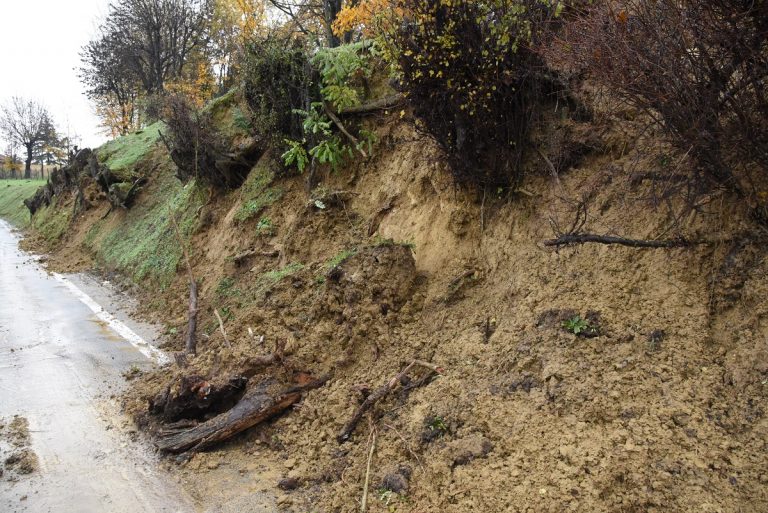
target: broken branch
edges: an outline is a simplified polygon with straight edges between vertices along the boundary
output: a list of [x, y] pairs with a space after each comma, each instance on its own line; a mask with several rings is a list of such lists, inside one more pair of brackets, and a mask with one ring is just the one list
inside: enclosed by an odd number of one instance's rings
[[379, 110], [383, 110], [395, 107], [404, 100], [403, 94], [398, 93], [374, 100], [355, 107], [350, 107], [345, 109], [340, 112], [340, 115], [344, 115], [365, 114]]
[[424, 367], [433, 372], [441, 374], [445, 371], [441, 368], [431, 363], [419, 360], [415, 360], [407, 365], [403, 370], [380, 387], [373, 391], [364, 401], [345, 425], [337, 437], [337, 442], [342, 443], [348, 440], [357, 425], [365, 413], [369, 410], [380, 400], [390, 393], [410, 370], [415, 366], [419, 366]]
[[325, 102], [323, 102], [323, 105], [325, 112], [328, 116], [338, 128], [353, 144], [357, 150], [364, 158], [368, 158], [367, 153], [361, 148], [359, 144], [359, 140], [347, 131], [340, 119], [332, 112]]

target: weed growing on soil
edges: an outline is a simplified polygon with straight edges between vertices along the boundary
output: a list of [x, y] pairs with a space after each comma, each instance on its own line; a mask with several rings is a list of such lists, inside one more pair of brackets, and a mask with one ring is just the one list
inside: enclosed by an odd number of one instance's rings
[[256, 280], [256, 284], [253, 290], [253, 296], [261, 296], [267, 292], [279, 282], [286, 277], [290, 276], [304, 269], [304, 264], [300, 263], [292, 263], [281, 269], [265, 272], [259, 275]]
[[348, 259], [353, 256], [358, 252], [357, 248], [353, 248], [351, 249], [347, 249], [342, 251], [330, 259], [323, 265], [322, 270], [325, 272], [329, 271], [345, 262]]
[[440, 435], [444, 434], [448, 432], [448, 427], [446, 423], [444, 418], [440, 416], [435, 416], [428, 419], [427, 428], [431, 431]]
[[219, 282], [216, 288], [216, 292], [218, 296], [222, 297], [226, 297], [234, 295], [240, 291], [235, 287], [235, 282], [234, 278], [230, 277], [223, 277]]
[[575, 316], [562, 322], [563, 329], [564, 328], [575, 335], [578, 335], [586, 330], [591, 329], [589, 323], [578, 315]]
[[387, 511], [394, 512], [398, 511], [397, 504], [400, 503], [408, 503], [407, 498], [391, 490], [384, 488], [380, 488], [377, 492], [378, 499], [387, 507]]
[[266, 236], [270, 236], [274, 235], [275, 231], [275, 226], [269, 217], [262, 217], [257, 224], [256, 229], [256, 234], [260, 236], [262, 235]]
[[125, 182], [130, 177], [131, 171], [138, 161], [147, 155], [159, 140], [161, 130], [165, 125], [161, 122], [157, 122], [136, 133], [119, 137], [101, 146], [98, 150], [98, 159]]

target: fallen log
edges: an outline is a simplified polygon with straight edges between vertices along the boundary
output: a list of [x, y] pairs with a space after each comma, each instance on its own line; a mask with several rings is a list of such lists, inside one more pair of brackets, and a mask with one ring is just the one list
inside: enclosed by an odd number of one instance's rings
[[301, 399], [303, 392], [322, 386], [328, 379], [323, 378], [301, 386], [291, 387], [276, 393], [270, 393], [276, 387], [274, 380], [265, 380], [247, 391], [237, 404], [230, 410], [189, 429], [161, 436], [156, 442], [158, 449], [168, 452], [178, 453], [190, 450], [196, 451], [201, 450], [228, 439], [235, 435], [252, 427], [280, 413]]
[[[234, 375], [226, 379], [211, 382], [201, 376], [195, 375], [187, 375], [179, 378], [170, 383], [159, 393], [149, 401], [149, 411], [153, 414], [162, 415], [164, 422], [172, 422], [194, 419], [200, 420], [211, 414], [220, 414], [236, 404], [245, 391], [248, 379], [245, 375]], [[178, 427], [166, 424], [165, 427]]]

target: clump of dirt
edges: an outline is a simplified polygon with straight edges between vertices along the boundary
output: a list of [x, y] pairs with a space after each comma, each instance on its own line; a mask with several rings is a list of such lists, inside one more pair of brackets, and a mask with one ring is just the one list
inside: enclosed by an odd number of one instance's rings
[[0, 419], [0, 461], [2, 465], [0, 469], [0, 478], [9, 481], [17, 481], [37, 471], [39, 467], [37, 456], [30, 446], [31, 442], [27, 418], [17, 415], [10, 419]]
[[[534, 174], [507, 197], [455, 189], [435, 147], [406, 125], [390, 119], [377, 128], [380, 152], [366, 163], [320, 177], [323, 187], [307, 196], [302, 177], [284, 177], [269, 187], [280, 187], [282, 197], [245, 221], [234, 220], [244, 201], [238, 192], [217, 195], [201, 208], [190, 251], [200, 283], [199, 353], [176, 365], [137, 377], [124, 405], [148, 428], [161, 430], [165, 421], [204, 420], [220, 412], [206, 394], [244, 377], [244, 390], [267, 378], [288, 386], [309, 377], [329, 376], [324, 386], [307, 392], [295, 407], [202, 454], [172, 459], [199, 499], [222, 503], [252, 493], [274, 493], [277, 505], [284, 511], [358, 512], [370, 458], [369, 511], [439, 512], [492, 511], [768, 511], [765, 398], [768, 393], [768, 263], [763, 245], [745, 237], [738, 201], [729, 197], [709, 205], [707, 215], [684, 220], [687, 231], [736, 242], [703, 244], [689, 248], [644, 250], [595, 244], [549, 251], [540, 243], [553, 235], [551, 227], [572, 222], [572, 198], [589, 197], [591, 229], [649, 239], [670, 228], [664, 211], [638, 207], [637, 198], [649, 198], [652, 184], [634, 179], [639, 167], [655, 165], [644, 155], [658, 141], [615, 126], [571, 156], [565, 154], [558, 179]], [[170, 285], [147, 298], [145, 312], [168, 323], [172, 350], [182, 350], [187, 306], [187, 280], [181, 271]], [[338, 433], [373, 392], [392, 384], [342, 442]], [[164, 420], [169, 397], [186, 397], [196, 410], [176, 411]], [[72, 226], [70, 241], [82, 240], [96, 214], [90, 213]], [[415, 359], [442, 368], [440, 375], [413, 368], [400, 375]], [[227, 339], [222, 335], [214, 310], [221, 316]], [[222, 401], [236, 402], [240, 390]]]

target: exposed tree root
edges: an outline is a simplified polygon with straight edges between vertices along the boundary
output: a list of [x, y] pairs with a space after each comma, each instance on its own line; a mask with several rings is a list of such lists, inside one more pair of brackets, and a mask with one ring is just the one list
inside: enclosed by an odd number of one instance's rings
[[565, 234], [549, 240], [543, 241], [545, 246], [555, 247], [588, 243], [615, 244], [637, 248], [672, 248], [689, 247], [698, 243], [682, 238], [663, 240], [653, 240], [631, 239], [613, 236], [605, 236], [587, 233], [579, 233], [577, 234]]

